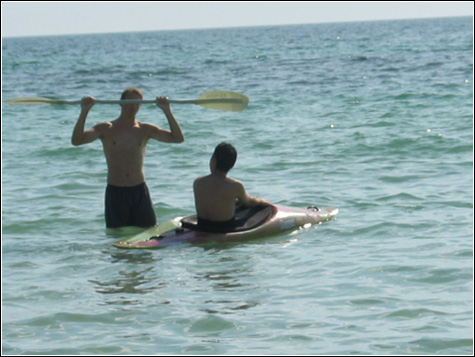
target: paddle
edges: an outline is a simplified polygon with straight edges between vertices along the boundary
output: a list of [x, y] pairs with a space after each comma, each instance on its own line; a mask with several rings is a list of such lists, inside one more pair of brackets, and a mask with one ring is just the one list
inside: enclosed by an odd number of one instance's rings
[[[211, 91], [205, 93], [198, 98], [193, 100], [168, 100], [172, 104], [195, 104], [210, 109], [226, 111], [242, 111], [247, 107], [249, 100], [247, 96], [241, 93], [226, 91]], [[13, 98], [5, 100], [5, 103], [12, 105], [33, 105], [37, 104], [76, 105], [81, 103], [81, 100], [70, 101], [64, 100], [57, 100], [39, 97], [24, 97], [20, 98]], [[153, 104], [157, 102], [154, 100], [96, 100], [95, 104]]]

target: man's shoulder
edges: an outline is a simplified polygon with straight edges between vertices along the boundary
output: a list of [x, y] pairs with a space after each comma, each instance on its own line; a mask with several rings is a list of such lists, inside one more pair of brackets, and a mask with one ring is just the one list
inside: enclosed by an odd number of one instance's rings
[[93, 128], [96, 130], [101, 131], [106, 130], [112, 127], [113, 126], [112, 122], [108, 121], [110, 122], [104, 122], [96, 124]]
[[158, 126], [154, 124], [148, 123], [137, 121], [137, 125], [142, 129], [148, 130], [152, 130], [159, 129], [159, 127]]

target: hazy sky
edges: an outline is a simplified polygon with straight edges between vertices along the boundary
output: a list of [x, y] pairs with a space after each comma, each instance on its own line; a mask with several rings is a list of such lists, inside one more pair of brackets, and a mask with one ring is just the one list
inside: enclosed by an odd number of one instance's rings
[[2, 37], [118, 32], [166, 30], [271, 25], [353, 21], [459, 16], [473, 16], [473, 5], [472, 1], [462, 2], [17, 2], [1, 1], [2, 17]]

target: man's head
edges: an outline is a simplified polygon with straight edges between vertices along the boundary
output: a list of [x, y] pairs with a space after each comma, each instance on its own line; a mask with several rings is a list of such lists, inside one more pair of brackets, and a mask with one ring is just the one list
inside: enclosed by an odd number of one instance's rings
[[215, 161], [215, 168], [226, 173], [233, 167], [236, 161], [237, 157], [237, 152], [233, 145], [223, 142], [216, 147], [212, 157]]
[[[128, 88], [123, 91], [120, 99], [122, 100], [131, 99], [143, 99], [143, 95], [142, 91], [135, 87], [132, 87]], [[139, 98], [136, 97], [138, 96]]]
[[[143, 99], [143, 95], [141, 91], [137, 88], [135, 87], [130, 87], [123, 91], [121, 96], [121, 100], [141, 100]], [[128, 116], [135, 116], [139, 110], [140, 108], [140, 104], [121, 104], [122, 109], [122, 113]]]

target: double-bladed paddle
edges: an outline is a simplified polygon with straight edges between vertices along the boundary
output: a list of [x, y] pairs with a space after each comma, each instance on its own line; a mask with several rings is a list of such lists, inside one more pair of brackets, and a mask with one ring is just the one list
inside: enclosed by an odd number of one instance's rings
[[[249, 100], [247, 96], [241, 93], [229, 91], [211, 91], [205, 93], [196, 99], [190, 100], [168, 100], [172, 104], [195, 104], [210, 109], [226, 111], [242, 111], [247, 107]], [[70, 101], [66, 100], [59, 100], [40, 97], [23, 97], [21, 98], [13, 98], [5, 100], [5, 103], [12, 105], [33, 105], [37, 104], [72, 105], [76, 105], [81, 103], [81, 100]], [[95, 104], [151, 104], [156, 103], [156, 100], [96, 100]]]

